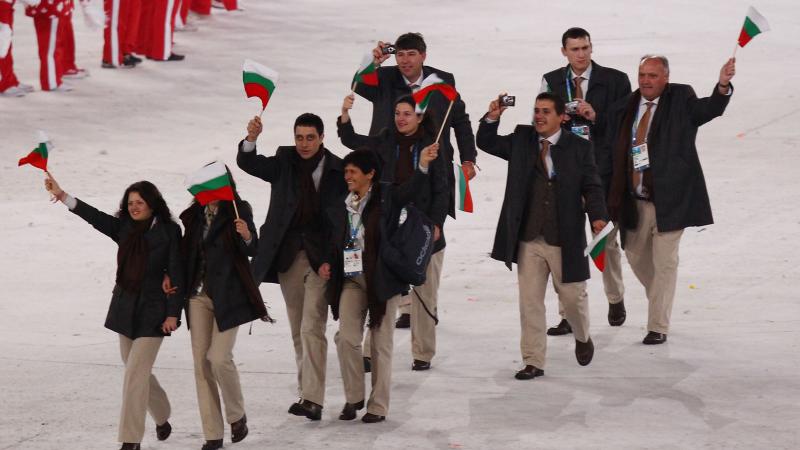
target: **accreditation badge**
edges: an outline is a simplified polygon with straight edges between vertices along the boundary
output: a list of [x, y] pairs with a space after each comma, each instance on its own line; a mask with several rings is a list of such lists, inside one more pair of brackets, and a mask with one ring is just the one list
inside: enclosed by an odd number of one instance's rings
[[355, 277], [363, 273], [363, 263], [362, 250], [357, 246], [344, 249], [344, 273], [345, 277]]
[[631, 147], [631, 153], [633, 165], [634, 170], [643, 171], [649, 168], [649, 157], [648, 148], [646, 143], [640, 145]]
[[571, 132], [577, 136], [587, 140], [590, 140], [590, 127], [587, 125], [581, 125], [579, 126], [572, 126], [571, 128]]

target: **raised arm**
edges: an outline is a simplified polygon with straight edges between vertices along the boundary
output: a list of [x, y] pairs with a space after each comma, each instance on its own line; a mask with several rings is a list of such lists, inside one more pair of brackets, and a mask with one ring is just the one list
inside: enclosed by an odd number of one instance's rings
[[500, 116], [505, 111], [506, 107], [501, 107], [497, 98], [489, 103], [489, 110], [480, 121], [476, 139], [478, 148], [488, 153], [506, 160], [510, 159], [512, 143], [512, 135], [502, 136], [498, 136], [497, 132], [499, 125]]
[[260, 118], [256, 115], [248, 124], [247, 128], [248, 134], [246, 138], [241, 141], [238, 146], [237, 161], [237, 166], [250, 175], [254, 176], [270, 183], [277, 179], [279, 175], [279, 164], [275, 157], [266, 157], [262, 155], [258, 155], [256, 151], [256, 141], [263, 129], [263, 126]]

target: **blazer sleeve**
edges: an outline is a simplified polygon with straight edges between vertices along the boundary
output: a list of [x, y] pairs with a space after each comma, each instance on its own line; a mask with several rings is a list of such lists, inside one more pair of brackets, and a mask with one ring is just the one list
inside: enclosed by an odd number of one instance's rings
[[594, 159], [594, 152], [591, 145], [581, 145], [579, 149], [578, 157], [582, 176], [581, 187], [582, 195], [585, 200], [585, 208], [590, 220], [590, 221], [601, 220], [609, 221], [604, 196], [604, 192]]
[[719, 93], [719, 83], [714, 86], [711, 96], [699, 99], [692, 88], [688, 86], [689, 95], [688, 100], [688, 107], [690, 112], [690, 116], [693, 124], [698, 127], [722, 115], [728, 104], [733, 93], [733, 85], [729, 84], [731, 91], [730, 95], [724, 95]]
[[170, 223], [167, 228], [169, 235], [169, 245], [167, 274], [170, 278], [172, 286], [177, 287], [177, 292], [167, 297], [167, 316], [180, 318], [184, 303], [184, 292], [186, 288], [184, 281], [184, 269], [179, 247], [181, 239], [181, 232], [180, 227], [176, 224]]
[[237, 245], [242, 253], [250, 257], [254, 257], [257, 253], [258, 237], [256, 228], [253, 219], [252, 209], [249, 203], [243, 201], [237, 205], [240, 217], [242, 219], [246, 222], [251, 235], [251, 240], [248, 245], [243, 238], [237, 233], [238, 238], [237, 241]]
[[90, 205], [76, 198], [77, 204], [75, 208], [71, 212], [77, 215], [91, 225], [96, 229], [119, 244], [119, 234], [121, 226], [121, 219], [98, 210]]
[[[459, 95], [453, 105], [451, 113], [452, 117], [451, 126], [455, 133], [456, 141], [458, 147], [460, 162], [470, 161], [475, 162], [477, 155], [475, 144], [475, 137], [466, 108], [461, 96]], [[444, 132], [449, 132], [449, 130], [444, 130]]]
[[362, 147], [367, 147], [374, 148], [377, 143], [377, 139], [371, 137], [358, 134], [355, 131], [352, 123], [352, 119], [345, 123], [341, 123], [341, 115], [337, 120], [337, 132], [343, 145], [352, 150], [358, 149]]
[[512, 135], [498, 136], [497, 132], [500, 122], [489, 123], [485, 121], [486, 115], [480, 121], [476, 138], [478, 148], [492, 155], [508, 161], [511, 155], [512, 141]]
[[[608, 100], [608, 105], [614, 105], [621, 99], [626, 98], [631, 92], [631, 85], [628, 76], [625, 74], [620, 74], [615, 81], [613, 91]], [[608, 118], [610, 113], [609, 108], [604, 108], [604, 110], [597, 113], [596, 120], [594, 125], [597, 129], [605, 131], [607, 130]], [[609, 134], [603, 134], [608, 138]]]
[[237, 157], [237, 166], [250, 175], [271, 183], [278, 179], [280, 170], [279, 162], [275, 156], [267, 157], [257, 154], [257, 149], [252, 151], [247, 152], [243, 151], [243, 144], [244, 140], [239, 142]]

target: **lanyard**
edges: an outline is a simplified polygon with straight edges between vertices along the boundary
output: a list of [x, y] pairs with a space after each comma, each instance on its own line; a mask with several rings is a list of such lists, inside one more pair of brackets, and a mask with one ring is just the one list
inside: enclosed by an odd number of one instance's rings
[[[418, 148], [419, 144], [417, 142], [412, 148], [413, 171], [414, 170], [416, 170], [419, 160], [419, 153]], [[396, 160], [399, 159], [399, 152], [400, 150], [399, 143], [396, 147]]]
[[568, 65], [565, 69], [565, 73], [566, 87], [567, 92], [568, 102], [571, 102], [572, 100], [571, 77], [570, 78], [571, 71], [569, 66]]
[[350, 230], [351, 239], [351, 243], [352, 243], [356, 242], [359, 228], [360, 228], [361, 224], [361, 217], [359, 213], [359, 221], [354, 225], [352, 221], [352, 217], [353, 213], [348, 213], [348, 223]]

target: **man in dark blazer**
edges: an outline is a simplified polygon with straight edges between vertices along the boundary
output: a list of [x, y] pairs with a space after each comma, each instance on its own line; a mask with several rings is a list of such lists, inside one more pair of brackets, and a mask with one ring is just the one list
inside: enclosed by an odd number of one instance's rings
[[[564, 122], [562, 126], [569, 131], [591, 141], [595, 150], [605, 147], [607, 138], [605, 131], [609, 107], [631, 93], [631, 86], [627, 75], [621, 71], [601, 66], [592, 60], [592, 44], [590, 35], [584, 28], [571, 28], [563, 33], [561, 53], [568, 59], [568, 65], [549, 72], [543, 76], [540, 92], [551, 92], [560, 96], [567, 102], [572, 102], [574, 109], [567, 108], [569, 120]], [[609, 304], [608, 321], [611, 326], [622, 326], [626, 317], [624, 302], [624, 287], [622, 279], [621, 250], [617, 241], [618, 228], [616, 226], [607, 239], [603, 284]], [[560, 305], [561, 323], [547, 330], [549, 335], [563, 335], [571, 332], [568, 322], [564, 318], [563, 309]], [[607, 172], [599, 172], [606, 194], [610, 185], [611, 171], [609, 166]]]
[[325, 244], [328, 240], [323, 225], [323, 212], [347, 193], [341, 159], [323, 146], [324, 130], [322, 120], [314, 114], [306, 113], [297, 117], [294, 127], [295, 146], [279, 146], [274, 156], [257, 155], [255, 142], [262, 130], [261, 120], [257, 116], [248, 123], [248, 136], [239, 143], [237, 163], [242, 170], [271, 184], [270, 203], [266, 219], [261, 228], [257, 254], [251, 264], [257, 282], [278, 282], [284, 297], [298, 366], [298, 389], [301, 400], [290, 406], [289, 413], [319, 421], [324, 398], [327, 345], [325, 334], [328, 307], [325, 295], [326, 283], [317, 273], [326, 249]]
[[[450, 73], [425, 65], [427, 47], [421, 33], [405, 33], [397, 38], [394, 44], [396, 51], [395, 58], [398, 65], [387, 67], [379, 67], [377, 71], [378, 86], [370, 86], [360, 83], [356, 85], [355, 92], [373, 104], [373, 111], [369, 134], [374, 137], [387, 127], [391, 129], [394, 118], [394, 103], [398, 98], [409, 95], [418, 90], [424, 78], [434, 73], [446, 83], [455, 87], [454, 76]], [[454, 150], [451, 140], [451, 128], [455, 134], [461, 164], [465, 169], [469, 180], [475, 177], [476, 151], [472, 126], [463, 100], [459, 94], [448, 116], [449, 101], [443, 95], [433, 94], [425, 114], [430, 115], [438, 128], [447, 116], [440, 142], [440, 153], [446, 163], [449, 194], [448, 209], [449, 215], [455, 219], [455, 174], [453, 166]], [[377, 65], [384, 63], [391, 55], [382, 51], [390, 44], [380, 41], [373, 51], [374, 61]], [[409, 305], [401, 305], [398, 326], [404, 328], [409, 326]]]
[[550, 275], [576, 339], [575, 354], [580, 365], [588, 365], [592, 360], [594, 348], [589, 332], [588, 299], [585, 280], [589, 278], [588, 258], [583, 254], [586, 246], [585, 213], [589, 215], [594, 233], [606, 226], [607, 215], [602, 187], [595, 164], [591, 143], [561, 129], [561, 122], [565, 107], [562, 97], [548, 93], [540, 93], [536, 99], [533, 125], [518, 125], [512, 135], [498, 136], [499, 119], [504, 109], [497, 100], [491, 102], [487, 113], [481, 120], [477, 135], [477, 144], [480, 149], [508, 161], [506, 189], [491, 256], [505, 263], [509, 270], [516, 261], [518, 267], [521, 325], [521, 350], [525, 367], [516, 374], [516, 379], [530, 379], [543, 375], [546, 349], [545, 292]]
[[713, 224], [709, 199], [695, 143], [698, 128], [724, 112], [733, 91], [730, 81], [735, 73], [735, 59], [729, 59], [721, 69], [719, 79], [709, 97], [698, 99], [691, 86], [669, 83], [669, 64], [666, 57], [647, 55], [640, 60], [638, 78], [639, 89], [612, 107], [609, 116], [610, 145], [600, 163], [614, 167], [608, 202], [612, 220], [620, 226], [622, 244], [633, 272], [645, 288], [649, 304], [647, 333], [643, 344], [660, 344], [666, 342], [677, 278], [679, 242], [685, 227]]

